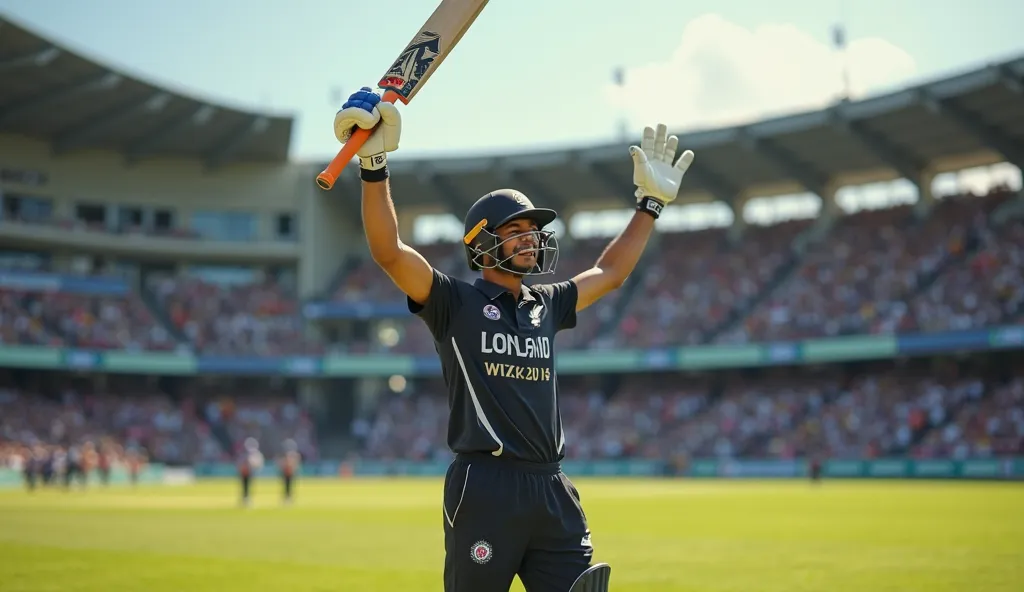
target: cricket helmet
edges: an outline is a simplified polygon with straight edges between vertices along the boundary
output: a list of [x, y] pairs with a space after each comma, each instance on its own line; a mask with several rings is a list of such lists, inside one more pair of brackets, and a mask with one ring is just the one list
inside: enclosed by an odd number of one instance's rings
[[[468, 211], [464, 220], [464, 244], [470, 269], [476, 271], [486, 268], [495, 268], [518, 275], [540, 275], [553, 273], [558, 259], [558, 247], [555, 232], [543, 229], [558, 217], [554, 210], [535, 207], [526, 195], [516, 189], [500, 189], [489, 193], [478, 199]], [[515, 265], [512, 260], [521, 250], [505, 255], [503, 249], [505, 243], [517, 245], [520, 238], [528, 234], [536, 234], [536, 262], [530, 269]], [[537, 230], [514, 234], [503, 239], [498, 236], [497, 229], [509, 222], [521, 219], [533, 221], [537, 226]], [[490, 256], [485, 265], [484, 255]]]

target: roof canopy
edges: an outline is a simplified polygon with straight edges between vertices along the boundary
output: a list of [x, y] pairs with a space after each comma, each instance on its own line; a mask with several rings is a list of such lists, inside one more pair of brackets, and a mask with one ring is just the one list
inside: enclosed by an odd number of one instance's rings
[[80, 56], [0, 15], [0, 132], [21, 134], [50, 141], [56, 156], [85, 148], [111, 149], [124, 154], [129, 163], [156, 156], [171, 156], [201, 159], [211, 168], [230, 161], [287, 162], [293, 118], [241, 110], [190, 97], [132, 77]]

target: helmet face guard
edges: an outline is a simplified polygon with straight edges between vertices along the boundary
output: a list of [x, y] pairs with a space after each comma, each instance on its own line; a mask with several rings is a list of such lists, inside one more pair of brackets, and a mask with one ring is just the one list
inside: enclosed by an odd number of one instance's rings
[[[500, 189], [492, 192], [482, 197], [471, 207], [464, 220], [464, 243], [468, 264], [471, 270], [495, 269], [518, 276], [554, 274], [558, 256], [558, 245], [554, 233], [543, 229], [557, 218], [557, 213], [553, 210], [534, 207], [529, 198], [519, 191], [512, 189]], [[527, 220], [536, 224], [536, 229], [525, 230], [503, 238], [498, 235], [498, 229], [515, 220]], [[525, 251], [534, 251], [535, 263], [528, 267], [516, 265], [513, 258]], [[523, 238], [527, 236], [534, 238], [529, 246]]]
[[[530, 276], [553, 274], [557, 265], [558, 255], [557, 239], [553, 231], [539, 230], [531, 230], [515, 234], [503, 239], [486, 228], [481, 227], [476, 237], [466, 246], [470, 266], [473, 271], [485, 269], [498, 269], [515, 275]], [[516, 265], [514, 261], [515, 256], [525, 251], [534, 251], [537, 263], [528, 268]], [[523, 236], [535, 235], [535, 246], [531, 247], [525, 245], [506, 254], [505, 244], [517, 245]], [[484, 258], [489, 256], [489, 262]]]

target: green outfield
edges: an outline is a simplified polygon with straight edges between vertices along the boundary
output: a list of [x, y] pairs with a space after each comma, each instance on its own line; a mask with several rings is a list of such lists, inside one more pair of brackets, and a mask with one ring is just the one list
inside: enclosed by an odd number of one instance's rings
[[[872, 482], [828, 482], [816, 487], [804, 481], [758, 481], [576, 480], [590, 518], [597, 559], [613, 564], [613, 592], [695, 591], [776, 592], [815, 591], [1007, 591], [1024, 589], [1024, 485], [999, 483]], [[183, 486], [95, 489], [83, 492], [0, 490], [0, 591], [190, 591], [441, 591], [442, 540], [439, 480], [429, 479], [301, 481], [295, 506], [281, 507], [277, 482], [259, 481], [252, 509], [237, 508], [235, 483], [222, 481]]]

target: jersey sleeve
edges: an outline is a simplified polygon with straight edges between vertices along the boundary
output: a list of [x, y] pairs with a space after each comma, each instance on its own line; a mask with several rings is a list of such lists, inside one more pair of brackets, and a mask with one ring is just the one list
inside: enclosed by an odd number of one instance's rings
[[556, 327], [558, 331], [575, 328], [577, 321], [576, 307], [578, 299], [578, 290], [576, 284], [571, 280], [548, 285], [548, 291], [550, 295], [552, 312], [555, 316]]
[[410, 312], [424, 321], [428, 327], [435, 340], [442, 341], [446, 336], [456, 312], [461, 304], [461, 297], [457, 281], [434, 268], [431, 290], [427, 300], [422, 306], [407, 296], [407, 305]]

